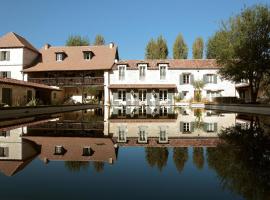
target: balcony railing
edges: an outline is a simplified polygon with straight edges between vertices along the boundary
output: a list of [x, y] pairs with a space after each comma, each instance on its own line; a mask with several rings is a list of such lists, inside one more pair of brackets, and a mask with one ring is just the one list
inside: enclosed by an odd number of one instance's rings
[[103, 85], [104, 83], [104, 77], [57, 77], [55, 78], [28, 78], [28, 81], [31, 82], [48, 85], [53, 86], [65, 86], [84, 85]]

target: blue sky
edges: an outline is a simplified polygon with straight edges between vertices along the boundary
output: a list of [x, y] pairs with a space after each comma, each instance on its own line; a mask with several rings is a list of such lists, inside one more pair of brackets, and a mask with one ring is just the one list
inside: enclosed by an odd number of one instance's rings
[[267, 3], [268, 1], [262, 0], [258, 1], [252, 0], [189, 0], [185, 1], [177, 0], [100, 0], [93, 1], [89, 0], [46, 0], [41, 1], [33, 0], [8, 0], [1, 2], [0, 13], [1, 24], [0, 31], [0, 35], [13, 31], [23, 36], [31, 42], [35, 47], [40, 48], [46, 43], [53, 45], [64, 45], [69, 35], [77, 34], [88, 37], [92, 43], [95, 35], [100, 33], [104, 36], [107, 43], [113, 41], [119, 46], [120, 59], [143, 59], [145, 47], [150, 38], [155, 38], [162, 34], [167, 41], [169, 49], [169, 57], [172, 57], [172, 48], [174, 40], [178, 33], [182, 33], [189, 48], [189, 59], [193, 56], [191, 50], [193, 41], [196, 37], [201, 36], [206, 40], [219, 28], [220, 21], [228, 19], [231, 15], [239, 13], [244, 6], [250, 6], [259, 3]]

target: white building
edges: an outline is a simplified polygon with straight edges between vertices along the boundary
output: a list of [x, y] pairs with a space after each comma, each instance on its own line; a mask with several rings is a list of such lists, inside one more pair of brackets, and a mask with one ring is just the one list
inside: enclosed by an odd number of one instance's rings
[[175, 101], [175, 96], [179, 96], [182, 102], [189, 102], [194, 100], [195, 89], [193, 83], [197, 81], [201, 81], [205, 84], [201, 91], [202, 99], [206, 101], [212, 101], [213, 97], [233, 97], [237, 95], [234, 83], [221, 79], [217, 73], [220, 67], [217, 64], [215, 60], [211, 59], [185, 60], [183, 59], [170, 59], [166, 60], [133, 60], [121, 61], [114, 65], [109, 75], [110, 101], [111, 105], [161, 105], [174, 105]]
[[26, 68], [34, 62], [35, 62], [39, 55], [39, 51], [34, 47], [24, 38], [16, 34], [17, 33], [10, 32], [0, 38], [0, 77], [5, 78], [11, 78], [21, 80], [27, 80], [27, 77], [23, 74], [22, 70]]

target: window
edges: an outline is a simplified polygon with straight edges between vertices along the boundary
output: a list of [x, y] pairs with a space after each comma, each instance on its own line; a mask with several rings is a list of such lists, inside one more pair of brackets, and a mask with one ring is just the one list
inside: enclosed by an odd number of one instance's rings
[[3, 78], [11, 78], [11, 72], [9, 71], [3, 71], [1, 72], [0, 73], [0, 77]]
[[118, 90], [118, 99], [124, 101], [126, 101], [126, 91], [124, 90]]
[[217, 75], [215, 74], [205, 74], [203, 77], [205, 83], [217, 83]]
[[145, 90], [139, 90], [139, 100], [141, 101], [145, 101], [146, 99], [146, 95], [147, 91]]
[[119, 66], [118, 71], [119, 69], [119, 80], [124, 80], [125, 78], [125, 66]]
[[64, 53], [56, 53], [56, 61], [63, 61], [63, 56], [64, 58], [63, 54]]
[[215, 91], [207, 90], [207, 98], [210, 99], [212, 98], [221, 96], [221, 92], [219, 91]]
[[55, 153], [53, 154], [58, 155], [64, 155], [65, 151], [63, 147], [64, 146], [57, 145], [59, 146], [55, 146]]
[[183, 83], [185, 84], [189, 84], [190, 82], [190, 74], [183, 74]]
[[122, 109], [118, 109], [118, 117], [125, 117], [126, 115], [126, 106], [122, 106], [124, 107]]
[[167, 90], [160, 90], [159, 93], [159, 97], [160, 101], [166, 101], [168, 97], [168, 93]]
[[168, 114], [168, 109], [165, 107], [160, 107], [159, 111], [159, 115], [162, 116], [167, 116]]
[[182, 91], [183, 98], [184, 97], [186, 97], [188, 93], [188, 91]]
[[215, 128], [214, 123], [208, 123], [207, 126], [207, 132], [214, 132]]
[[162, 80], [166, 79], [166, 66], [160, 66], [160, 80]]
[[165, 130], [160, 130], [159, 141], [160, 143], [164, 143], [168, 141], [167, 138], [167, 134]]
[[190, 132], [190, 123], [183, 123], [183, 132]]
[[147, 136], [145, 130], [140, 130], [139, 133], [139, 137], [138, 142], [145, 143], [147, 142]]
[[56, 99], [57, 95], [55, 91], [53, 94], [53, 99]]
[[0, 61], [9, 61], [10, 59], [10, 51], [1, 51], [0, 54]]
[[139, 78], [140, 80], [144, 80], [146, 75], [146, 66], [145, 65], [141, 65], [140, 67], [139, 65]]
[[0, 157], [8, 157], [9, 155], [9, 148], [7, 147], [0, 147]]
[[92, 154], [92, 149], [89, 147], [84, 147], [83, 150], [83, 154], [81, 155], [86, 156], [91, 156]]
[[126, 137], [125, 130], [123, 129], [119, 129], [118, 136], [118, 142], [126, 142]]
[[88, 52], [84, 52], [84, 59], [87, 60], [91, 60], [93, 56], [93, 53], [89, 51], [90, 52], [86, 51]]
[[145, 117], [146, 115], [146, 107], [144, 106], [140, 106], [139, 109], [139, 116], [141, 117]]
[[10, 132], [8, 131], [0, 131], [0, 137], [5, 137], [10, 136]]

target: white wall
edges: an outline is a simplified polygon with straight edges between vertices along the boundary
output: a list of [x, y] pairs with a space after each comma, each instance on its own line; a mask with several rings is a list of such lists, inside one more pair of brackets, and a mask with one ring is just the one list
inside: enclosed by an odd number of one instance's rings
[[[110, 73], [110, 84], [176, 84], [178, 92], [179, 93], [183, 91], [189, 91], [186, 97], [186, 99], [192, 98], [194, 94], [194, 87], [190, 84], [180, 85], [180, 75], [183, 73], [190, 73], [194, 75], [194, 80], [203, 80], [203, 75], [208, 74], [217, 74], [218, 69], [199, 69], [201, 70], [193, 69], [183, 69], [171, 70], [167, 67], [166, 80], [160, 80], [160, 72], [158, 69], [154, 70], [147, 70], [145, 80], [139, 80], [139, 70], [125, 70], [125, 80], [119, 80], [119, 73], [118, 69], [114, 70]], [[203, 97], [206, 97], [206, 90], [224, 90], [221, 92], [221, 96], [236, 96], [235, 84], [229, 81], [223, 80], [218, 76], [217, 80], [217, 84], [206, 84], [202, 93]]]

